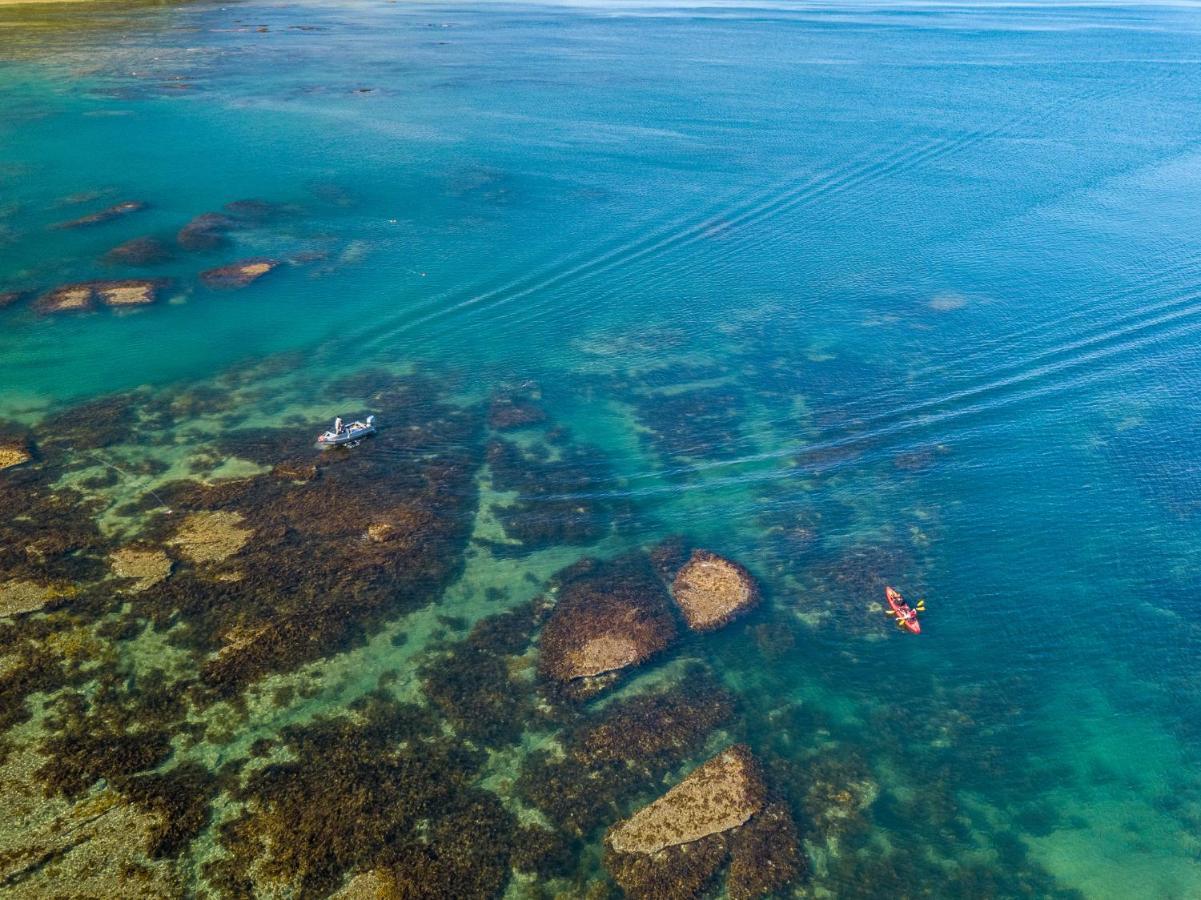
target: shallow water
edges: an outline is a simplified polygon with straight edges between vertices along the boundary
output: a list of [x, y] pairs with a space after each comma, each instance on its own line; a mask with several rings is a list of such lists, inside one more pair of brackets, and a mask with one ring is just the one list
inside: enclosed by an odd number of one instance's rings
[[[0, 294], [93, 279], [171, 278], [158, 303], [135, 312], [40, 316], [28, 298], [0, 311], [0, 415], [7, 435], [28, 427], [38, 458], [0, 475], [11, 509], [35, 494], [37, 515], [4, 538], [44, 542], [54, 508], [96, 531], [0, 557], [0, 580], [54, 584], [64, 597], [3, 622], [5, 671], [36, 669], [22, 653], [54, 660], [29, 692], [10, 692], [6, 764], [27, 774], [4, 802], [23, 811], [0, 841], [18, 860], [0, 878], [33, 896], [86, 861], [87, 846], [56, 849], [45, 867], [27, 835], [110, 793], [138, 795], [123, 778], [196, 764], [219, 779], [198, 789], [186, 838], [154, 859], [127, 847], [156, 891], [238, 893], [207, 864], [226, 857], [260, 894], [326, 894], [345, 876], [412, 858], [399, 825], [364, 817], [344, 855], [307, 863], [230, 835], [299, 785], [330, 779], [324, 768], [260, 784], [253, 773], [290, 753], [285, 727], [341, 714], [374, 689], [435, 710], [412, 734], [450, 734], [447, 765], [402, 778], [402, 797], [461, 770], [465, 794], [499, 796], [498, 833], [518, 821], [562, 825], [519, 787], [532, 750], [569, 744], [568, 731], [604, 715], [604, 699], [552, 714], [472, 706], [433, 675], [474, 623], [546, 593], [555, 573], [586, 555], [610, 558], [674, 534], [747, 565], [764, 594], [758, 611], [712, 635], [689, 635], [610, 692], [625, 696], [694, 677], [697, 660], [737, 695], [737, 714], [636, 788], [566, 850], [566, 864], [509, 876], [511, 847], [498, 837], [499, 864], [468, 882], [431, 867], [426, 890], [532, 896], [607, 890], [602, 832], [731, 740], [749, 742], [796, 819], [808, 865], [799, 896], [1201, 896], [1196, 593], [1201, 482], [1197, 456], [1201, 305], [1200, 19], [1192, 8], [1113, 5], [542, 5], [250, 4], [72, 12], [72, 27], [5, 28], [28, 14], [0, 8]], [[342, 488], [367, 510], [399, 502], [430, 516], [366, 587], [323, 570], [370, 539], [300, 518], [305, 490], [264, 472], [318, 461], [306, 442], [330, 417], [377, 412], [383, 432], [311, 483]], [[169, 754], [86, 766], [65, 792], [62, 773], [29, 774], [55, 734], [99, 729], [168, 735]], [[249, 515], [254, 536], [214, 575], [171, 543], [183, 516], [202, 507]], [[108, 553], [127, 544], [170, 550], [172, 576], [143, 595], [123, 595], [106, 574]], [[183, 250], [175, 235], [193, 217], [250, 197], [267, 203], [237, 215], [217, 248]], [[879, 609], [884, 581], [928, 602], [920, 638], [899, 634]], [[258, 256], [281, 261], [279, 269], [238, 291], [206, 288], [199, 271]], [[374, 737], [316, 734], [339, 776], [361, 786], [383, 777], [338, 742], [375, 748]], [[101, 262], [111, 248], [142, 235], [160, 237], [172, 258], [146, 269]], [[245, 674], [213, 674], [222, 647], [262, 636], [284, 634]], [[546, 418], [502, 435], [484, 420], [497, 395], [532, 403]], [[538, 625], [527, 623], [526, 648], [502, 654], [517, 683], [537, 693]], [[127, 199], [148, 209], [86, 229], [52, 227]], [[141, 681], [158, 668], [188, 703], [171, 713]], [[180, 484], [241, 478], [219, 501]], [[495, 439], [534, 450], [502, 465]], [[320, 639], [300, 639], [309, 594]], [[458, 766], [460, 748], [487, 747], [485, 761]]]

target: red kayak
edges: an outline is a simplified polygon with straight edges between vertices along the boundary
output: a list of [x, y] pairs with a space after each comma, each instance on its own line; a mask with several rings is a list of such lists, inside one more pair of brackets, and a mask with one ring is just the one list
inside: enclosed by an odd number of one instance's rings
[[891, 587], [886, 586], [885, 590], [886, 598], [899, 626], [904, 628], [915, 634], [919, 634], [921, 630], [916, 611], [905, 602], [899, 593]]

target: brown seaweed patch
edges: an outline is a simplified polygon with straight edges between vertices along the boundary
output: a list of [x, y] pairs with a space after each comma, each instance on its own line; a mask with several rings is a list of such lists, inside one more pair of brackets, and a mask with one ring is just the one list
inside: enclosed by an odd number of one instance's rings
[[217, 776], [195, 762], [185, 762], [163, 773], [153, 773], [117, 780], [118, 791], [155, 818], [147, 839], [147, 852], [153, 858], [175, 857], [185, 850], [187, 846], [207, 825], [211, 814], [210, 804], [217, 787]]
[[183, 249], [191, 251], [219, 249], [229, 244], [227, 233], [236, 223], [228, 216], [217, 213], [208, 212], [196, 216], [181, 228], [177, 235], [177, 242]]
[[0, 291], [0, 310], [14, 305], [20, 301], [26, 296], [26, 292], [22, 291]]
[[536, 448], [531, 452], [524, 451], [514, 443], [498, 439], [488, 445], [487, 456], [493, 485], [497, 490], [519, 492], [516, 501], [494, 509], [507, 536], [520, 542], [523, 550], [530, 551], [558, 544], [577, 546], [593, 543], [603, 537], [611, 526], [612, 504], [597, 499], [613, 476], [600, 452], [584, 446], [566, 446], [558, 459], [549, 459], [545, 448]]
[[239, 886], [254, 893], [283, 892], [311, 896], [333, 891], [349, 873], [382, 869], [403, 882], [401, 896], [437, 896], [416, 889], [424, 883], [442, 896], [494, 896], [504, 885], [514, 821], [494, 796], [467, 786], [483, 759], [440, 735], [437, 720], [427, 712], [377, 693], [356, 703], [351, 716], [328, 717], [285, 729], [282, 741], [294, 759], [255, 770], [234, 796], [245, 805], [243, 814], [219, 828], [220, 843], [229, 856], [206, 867], [206, 877], [215, 888]]
[[670, 846], [653, 854], [620, 853], [607, 846], [603, 861], [627, 897], [636, 900], [690, 900], [707, 895], [706, 891], [712, 884], [728, 856], [728, 835], [714, 834], [687, 844]]
[[714, 729], [732, 720], [735, 699], [701, 667], [690, 667], [680, 684], [666, 690], [622, 699], [609, 704], [602, 713], [577, 725], [564, 737], [564, 757], [557, 760], [541, 750], [527, 757], [516, 785], [517, 794], [543, 812], [570, 835], [587, 836], [600, 825], [623, 815], [625, 802], [636, 795], [654, 789], [663, 776], [699, 750]]
[[745, 745], [735, 745], [709, 760], [693, 771], [667, 793], [626, 820], [614, 826], [606, 836], [606, 844], [618, 853], [651, 854], [672, 846], [688, 843], [741, 826], [764, 807], [766, 792], [758, 764]]
[[280, 265], [279, 261], [263, 258], [254, 258], [206, 270], [199, 275], [205, 286], [216, 289], [231, 289], [244, 287], [262, 278]]
[[245, 546], [253, 534], [253, 530], [242, 526], [246, 520], [238, 511], [208, 510], [189, 514], [168, 544], [177, 547], [182, 555], [193, 563], [202, 564], [220, 562], [235, 554]]
[[791, 813], [786, 805], [780, 802], [773, 802], [732, 834], [730, 864], [727, 877], [727, 889], [731, 900], [748, 900], [778, 893], [801, 877], [806, 870], [806, 861], [802, 851], [796, 826]]
[[637, 417], [645, 430], [645, 439], [663, 458], [687, 465], [688, 460], [729, 458], [746, 451], [741, 434], [741, 424], [745, 403], [741, 392], [731, 387], [723, 386], [645, 395], [636, 400]]
[[103, 257], [103, 263], [134, 267], [151, 267], [168, 262], [174, 257], [166, 244], [154, 237], [142, 236], [127, 241], [109, 250]]
[[610, 562], [586, 559], [557, 574], [559, 590], [556, 606], [541, 635], [541, 669], [545, 675], [559, 682], [591, 677], [641, 664], [676, 641], [677, 630], [665, 589], [645, 554], [635, 553]]
[[149, 204], [143, 201], [124, 201], [97, 212], [58, 224], [53, 227], [60, 229], [71, 229], [94, 226], [115, 220], [149, 208]]
[[697, 631], [710, 631], [721, 627], [753, 608], [758, 601], [758, 591], [755, 581], [745, 567], [705, 550], [696, 550], [677, 574], [672, 586], [672, 594], [690, 628]]

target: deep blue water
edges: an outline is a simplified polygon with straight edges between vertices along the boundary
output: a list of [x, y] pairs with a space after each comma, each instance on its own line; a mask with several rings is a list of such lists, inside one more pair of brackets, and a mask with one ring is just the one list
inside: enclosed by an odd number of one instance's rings
[[[175, 279], [162, 303], [133, 315], [38, 316], [27, 302], [0, 312], [0, 415], [33, 423], [71, 403], [137, 387], [204, 383], [274, 354], [301, 353], [302, 366], [260, 401], [304, 411], [311, 383], [366, 367], [432, 370], [462, 398], [484, 398], [499, 384], [537, 380], [549, 418], [595, 450], [586, 496], [624, 510], [596, 551], [606, 555], [678, 532], [746, 564], [763, 583], [767, 619], [796, 635], [792, 652], [769, 658], [741, 626], [687, 646], [739, 691], [765, 746], [785, 730], [798, 758], [825, 744], [864, 760], [881, 789], [860, 854], [904, 846], [947, 867], [1020, 863], [1087, 897], [1201, 896], [1197, 591], [1201, 486], [1198, 366], [1201, 362], [1201, 16], [1193, 5], [1054, 4], [544, 4], [252, 3], [77, 14], [101, 27], [32, 30], [0, 47], [0, 293], [136, 273], [96, 262], [112, 246], [145, 233], [170, 237], [193, 216], [251, 196], [284, 208], [211, 254], [180, 254], [152, 272]], [[539, 580], [587, 549], [555, 548], [517, 561], [477, 557], [465, 576], [489, 584]], [[224, 294], [198, 284], [198, 270], [249, 255], [291, 259], [259, 284]], [[875, 577], [928, 599], [921, 637], [901, 636], [876, 609]], [[149, 210], [96, 228], [61, 231], [49, 226], [125, 198], [148, 201]], [[811, 848], [812, 886], [852, 896], [854, 879]], [[927, 873], [895, 891], [947, 896]], [[953, 810], [933, 813], [913, 796], [937, 796]], [[771, 717], [795, 703], [816, 721]]]

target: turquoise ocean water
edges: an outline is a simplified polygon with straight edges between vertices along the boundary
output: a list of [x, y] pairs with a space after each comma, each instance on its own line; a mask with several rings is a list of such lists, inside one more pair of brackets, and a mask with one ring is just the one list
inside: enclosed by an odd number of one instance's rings
[[[1201, 525], [1201, 13], [1192, 5], [1057, 4], [416, 4], [349, 1], [54, 10], [0, 13], [0, 294], [99, 278], [170, 277], [159, 304], [128, 314], [39, 315], [27, 299], [0, 311], [0, 418], [51, 444], [44, 424], [80, 403], [125, 396], [177, 398], [212, 386], [236, 399], [236, 426], [285, 427], [307, 439], [334, 415], [367, 409], [373, 380], [422, 374], [464, 409], [504, 391], [535, 397], [547, 420], [505, 439], [530, 447], [561, 425], [549, 458], [578, 457], [578, 478], [532, 500], [532, 516], [554, 535], [575, 501], [597, 517], [593, 537], [509, 551], [496, 509], [512, 494], [481, 465], [460, 498], [476, 539], [436, 597], [307, 662], [321, 688], [154, 765], [167, 772], [190, 752], [214, 769], [287, 723], [342, 711], [388, 671], [407, 685], [443, 614], [450, 633], [538, 594], [556, 571], [585, 554], [610, 557], [677, 533], [749, 567], [765, 595], [754, 617], [704, 638], [690, 637], [637, 676], [651, 683], [698, 659], [738, 697], [737, 736], [801, 772], [791, 799], [809, 863], [798, 896], [1201, 897], [1201, 692], [1196, 599]], [[214, 415], [177, 413], [153, 440], [111, 435], [91, 447], [123, 471], [103, 484], [93, 459], [62, 462], [57, 487], [90, 476], [107, 537], [136, 541], [140, 522], [113, 510], [187, 476], [189, 454], [209, 453], [212, 478], [239, 473]], [[202, 866], [239, 808], [225, 784], [178, 862], [183, 892], [209, 890]], [[804, 785], [819, 763], [865, 793], [847, 835], [826, 827]], [[174, 236], [192, 217], [249, 197], [267, 201], [212, 250], [180, 250]], [[548, 891], [575, 897], [607, 881], [594, 828]], [[238, 291], [209, 290], [199, 271], [252, 256], [284, 261], [277, 271]], [[878, 609], [882, 580], [928, 602], [920, 638], [899, 634]], [[146, 270], [99, 261], [117, 243], [150, 234], [172, 247], [172, 258]], [[52, 227], [122, 200], [145, 200], [147, 210], [86, 229]], [[52, 624], [32, 640], [95, 623], [68, 605], [39, 615]], [[54, 730], [37, 716], [10, 734], [10, 760]], [[488, 765], [519, 772], [534, 726]], [[537, 896], [540, 877], [504, 882], [510, 896]], [[121, 660], [149, 638], [108, 634]], [[365, 371], [360, 387], [330, 395], [324, 386]], [[12, 881], [37, 894], [36, 873]], [[628, 797], [624, 815], [656, 794]]]

